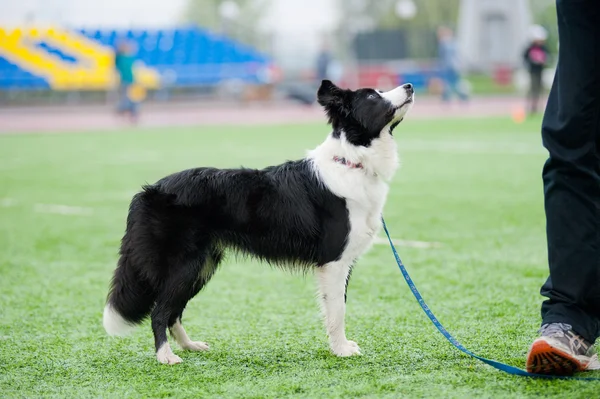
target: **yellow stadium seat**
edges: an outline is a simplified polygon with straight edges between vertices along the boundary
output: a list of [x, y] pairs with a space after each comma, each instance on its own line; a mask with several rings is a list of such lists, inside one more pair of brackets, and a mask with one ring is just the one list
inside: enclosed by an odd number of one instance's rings
[[88, 79], [89, 84], [95, 88], [102, 88], [106, 87], [106, 82], [103, 76], [95, 74], [89, 76]]
[[12, 39], [19, 39], [21, 38], [23, 33], [21, 29], [20, 28], [16, 28], [9, 32], [9, 37]]

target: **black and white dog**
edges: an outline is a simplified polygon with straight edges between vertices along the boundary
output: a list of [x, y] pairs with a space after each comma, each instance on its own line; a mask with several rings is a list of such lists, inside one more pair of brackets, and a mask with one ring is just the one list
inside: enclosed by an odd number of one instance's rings
[[388, 184], [399, 164], [397, 149], [392, 133], [413, 104], [414, 92], [410, 83], [386, 92], [366, 88], [353, 91], [340, 88], [325, 79], [318, 90], [318, 101], [325, 109], [333, 130], [323, 143], [307, 154], [306, 158], [259, 170], [201, 168], [186, 170], [166, 177], [135, 195], [130, 205], [125, 234], [122, 240], [118, 265], [115, 271], [103, 316], [104, 329], [111, 335], [123, 335], [150, 315], [158, 362], [169, 364], [181, 363], [182, 359], [173, 353], [167, 339], [167, 328], [181, 348], [194, 351], [208, 350], [207, 343], [191, 341], [180, 323], [185, 306], [211, 279], [228, 249], [259, 258], [273, 264], [294, 268], [314, 268], [318, 279], [319, 295], [332, 352], [340, 357], [360, 354], [357, 343], [347, 339], [345, 333], [345, 295], [353, 264], [371, 245], [381, 226], [380, 218], [388, 192]]

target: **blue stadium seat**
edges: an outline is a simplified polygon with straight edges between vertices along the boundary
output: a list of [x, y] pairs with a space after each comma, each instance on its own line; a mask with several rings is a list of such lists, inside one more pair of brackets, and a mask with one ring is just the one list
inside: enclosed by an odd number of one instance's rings
[[42, 49], [46, 52], [52, 54], [62, 60], [68, 63], [74, 64], [78, 62], [78, 60], [75, 56], [66, 53], [60, 49], [53, 46], [43, 41], [41, 41], [37, 43], [36, 42], [36, 46]]
[[159, 73], [174, 72], [176, 76], [174, 85], [180, 86], [216, 84], [226, 79], [240, 79], [251, 82], [258, 81], [259, 69], [254, 64], [264, 67], [269, 64], [269, 59], [255, 49], [224, 36], [215, 34], [202, 28], [191, 26], [184, 26], [174, 29], [144, 30], [80, 30], [81, 33], [105, 45], [114, 47], [120, 39], [126, 38], [134, 43], [138, 51], [136, 56], [148, 66], [156, 69]]
[[0, 57], [0, 89], [8, 90], [13, 89], [22, 89], [26, 90], [39, 89], [49, 89], [49, 85], [47, 81], [42, 78], [32, 74], [24, 70], [2, 57]]

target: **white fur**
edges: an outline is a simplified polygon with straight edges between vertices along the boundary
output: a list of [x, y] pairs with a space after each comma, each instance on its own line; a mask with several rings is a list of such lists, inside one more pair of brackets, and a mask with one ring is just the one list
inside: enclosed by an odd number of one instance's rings
[[[346, 199], [346, 204], [349, 212], [350, 230], [346, 247], [340, 260], [323, 266], [317, 272], [321, 305], [325, 318], [325, 324], [332, 352], [339, 356], [349, 356], [361, 353], [357, 344], [347, 340], [345, 333], [345, 287], [350, 269], [357, 258], [369, 249], [380, 228], [380, 216], [387, 196], [388, 186], [384, 178], [392, 175], [398, 164], [395, 142], [390, 143], [388, 150], [378, 159], [370, 149], [359, 151], [347, 151], [354, 146], [345, 144], [343, 136], [340, 140], [330, 136], [323, 144], [309, 154], [315, 168], [323, 184], [336, 195]], [[363, 169], [349, 168], [332, 160], [334, 154], [363, 165]], [[379, 151], [386, 147], [378, 146]]]
[[168, 342], [165, 342], [158, 350], [156, 353], [157, 359], [160, 363], [170, 365], [175, 364], [182, 363], [182, 359], [178, 356], [173, 353], [170, 346]]
[[204, 351], [209, 349], [209, 347], [206, 343], [198, 341], [196, 342], [192, 341], [187, 334], [180, 321], [178, 319], [171, 329], [171, 333], [176, 341], [182, 349], [186, 350], [195, 351]]
[[338, 356], [344, 357], [360, 354], [360, 349], [356, 343], [347, 339], [345, 333], [345, 288], [346, 282], [352, 263], [343, 258], [340, 261], [332, 262], [317, 269], [317, 274], [319, 289], [321, 309], [325, 317], [325, 324], [332, 352]]
[[[388, 185], [399, 165], [397, 146], [391, 134], [391, 126], [402, 119], [412, 104], [404, 103], [409, 98], [403, 86], [381, 95], [397, 107], [393, 120], [382, 130], [380, 136], [372, 141], [369, 147], [355, 146], [348, 142], [344, 132], [340, 132], [340, 138], [335, 138], [331, 135], [319, 146], [307, 155], [321, 183], [337, 196], [345, 199], [349, 215], [350, 230], [347, 239], [347, 244], [339, 260], [327, 264], [317, 269], [321, 306], [325, 316], [325, 323], [332, 352], [339, 356], [349, 356], [361, 354], [357, 343], [347, 339], [345, 332], [345, 295], [346, 283], [353, 264], [364, 253], [370, 248], [381, 227], [380, 219], [389, 189]], [[124, 335], [135, 328], [108, 304], [104, 309], [103, 325], [109, 335]], [[178, 319], [171, 329], [172, 336], [183, 349], [198, 351], [208, 349], [208, 344], [191, 341]], [[157, 360], [164, 364], [182, 363], [182, 359], [173, 353], [167, 341], [156, 352]], [[352, 168], [334, 161], [335, 156], [344, 158], [354, 164], [361, 164], [363, 168]], [[212, 268], [205, 271], [212, 273]]]
[[[409, 96], [407, 94], [406, 89], [404, 84], [403, 86], [399, 86], [392, 90], [385, 92], [379, 92], [381, 96], [391, 102], [394, 106], [399, 106], [407, 100]], [[404, 111], [404, 115], [405, 114], [408, 109]]]
[[[373, 140], [369, 147], [355, 146], [347, 141], [343, 131], [338, 139], [331, 135], [320, 146], [309, 152], [307, 158], [312, 160], [315, 171], [324, 185], [337, 196], [344, 198], [349, 212], [350, 230], [346, 247], [340, 259], [323, 266], [317, 270], [320, 299], [331, 349], [337, 356], [348, 356], [360, 354], [360, 349], [355, 342], [347, 340], [345, 333], [345, 292], [346, 280], [355, 261], [370, 248], [381, 227], [380, 219], [389, 189], [388, 185], [399, 165], [397, 146], [390, 131], [392, 123], [401, 120], [413, 103], [409, 103], [398, 109], [394, 118], [382, 131], [379, 138]], [[403, 86], [380, 95], [398, 107], [409, 98]], [[352, 168], [334, 161], [334, 156], [342, 157], [355, 164], [361, 163], [363, 168]]]
[[109, 304], [107, 304], [104, 309], [103, 316], [103, 325], [108, 335], [113, 336], [125, 336], [132, 332], [135, 328], [135, 326], [127, 321]]
[[[332, 352], [339, 356], [360, 355], [360, 349], [356, 343], [346, 338], [345, 323], [346, 304], [345, 300], [346, 282], [354, 262], [371, 247], [381, 227], [381, 216], [388, 192], [388, 185], [399, 165], [398, 149], [390, 130], [392, 124], [402, 119], [413, 103], [400, 107], [409, 97], [402, 85], [394, 90], [380, 94], [398, 108], [394, 118], [381, 132], [379, 137], [371, 142], [369, 147], [355, 146], [347, 141], [343, 131], [338, 139], [331, 135], [317, 148], [309, 152], [307, 158], [312, 160], [314, 169], [322, 183], [334, 194], [346, 200], [350, 222], [350, 231], [346, 247], [339, 260], [325, 265], [317, 270], [317, 278], [319, 286], [319, 297], [325, 318], [325, 324]], [[342, 157], [355, 164], [362, 164], [362, 168], [352, 168], [334, 161], [334, 156]]]

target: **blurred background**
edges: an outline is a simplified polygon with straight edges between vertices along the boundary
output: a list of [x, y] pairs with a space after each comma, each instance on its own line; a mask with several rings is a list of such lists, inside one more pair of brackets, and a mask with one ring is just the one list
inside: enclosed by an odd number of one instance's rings
[[[131, 199], [141, 187], [174, 172], [199, 166], [260, 168], [303, 157], [332, 131], [315, 99], [318, 85], [325, 77], [348, 89], [367, 86], [385, 90], [410, 81], [418, 93], [407, 119], [394, 132], [403, 166], [391, 182], [384, 218], [414, 279], [432, 308], [459, 340], [487, 355], [521, 368], [539, 324], [540, 287], [547, 278], [547, 252], [541, 171], [547, 156], [540, 139], [541, 117], [556, 63], [558, 51], [555, 0], [0, 0], [0, 397], [9, 397], [318, 397], [532, 397], [543, 390], [547, 397], [567, 397], [564, 385], [514, 381], [458, 355], [431, 328], [401, 280], [386, 238], [378, 235], [373, 249], [360, 260], [350, 282], [348, 332], [365, 350], [365, 356], [350, 364], [327, 359], [325, 338], [314, 301], [314, 279], [257, 266], [258, 262], [233, 255], [185, 313], [185, 326], [192, 336], [215, 344], [208, 354], [182, 356], [195, 374], [156, 370], [150, 329], [146, 326], [127, 341], [108, 340], [100, 322], [109, 281], [114, 269]], [[598, 397], [596, 386], [584, 392], [578, 397]]]
[[0, 0], [0, 107], [37, 105], [116, 107], [119, 114], [131, 114], [133, 122], [139, 122], [140, 107], [159, 112], [165, 104], [255, 104], [284, 107], [313, 104], [320, 79], [328, 78], [345, 87], [376, 87], [384, 90], [410, 81], [421, 94], [447, 101], [454, 97], [465, 101], [474, 97], [496, 98], [489, 108], [497, 106], [514, 113], [518, 104], [532, 113], [540, 111], [525, 100], [534, 85], [524, 51], [536, 39], [548, 50], [537, 91], [543, 96], [551, 81], [557, 47], [556, 17], [553, 0], [306, 0], [299, 2], [284, 0]]

